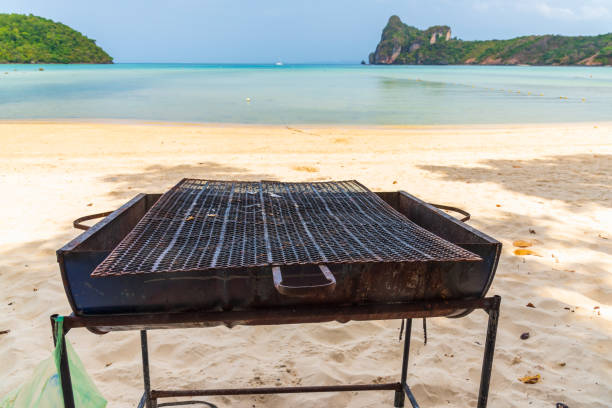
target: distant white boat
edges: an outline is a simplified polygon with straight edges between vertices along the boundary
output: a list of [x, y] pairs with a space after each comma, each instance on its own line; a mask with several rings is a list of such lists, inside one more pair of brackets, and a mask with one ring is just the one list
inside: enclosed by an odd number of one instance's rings
[[282, 66], [284, 65], [283, 62], [279, 61], [278, 61], [274, 64], [277, 66]]

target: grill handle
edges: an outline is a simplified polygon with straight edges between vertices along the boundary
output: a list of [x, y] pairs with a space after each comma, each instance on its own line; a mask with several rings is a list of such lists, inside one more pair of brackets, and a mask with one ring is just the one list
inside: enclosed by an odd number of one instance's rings
[[280, 267], [276, 266], [272, 268], [273, 278], [275, 288], [280, 294], [291, 297], [323, 297], [334, 290], [336, 285], [336, 280], [333, 274], [326, 265], [318, 265], [319, 269], [327, 281], [326, 283], [313, 285], [287, 285], [283, 284], [283, 279]]
[[90, 227], [86, 225], [82, 224], [82, 222], [94, 219], [105, 217], [111, 214], [113, 212], [111, 211], [107, 212], [89, 215], [78, 218], [77, 219], [73, 221], [73, 227], [77, 229], [86, 230], [88, 230]]
[[464, 216], [464, 217], [460, 219], [461, 222], [465, 222], [469, 220], [471, 217], [470, 213], [466, 211], [456, 207], [449, 206], [431, 203], [429, 204], [441, 210], [445, 210], [453, 212], [458, 213]]

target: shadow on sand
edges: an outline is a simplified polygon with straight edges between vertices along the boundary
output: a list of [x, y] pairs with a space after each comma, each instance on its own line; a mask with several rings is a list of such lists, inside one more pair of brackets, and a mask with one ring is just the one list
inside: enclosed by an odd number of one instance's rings
[[262, 173], [253, 173], [245, 168], [222, 164], [210, 161], [206, 161], [193, 164], [183, 164], [172, 166], [152, 165], [139, 172], [116, 174], [103, 177], [102, 182], [111, 184], [109, 195], [115, 198], [129, 198], [138, 193], [160, 193], [164, 192], [184, 178], [196, 178], [214, 180], [242, 180], [246, 181], [269, 180], [277, 180], [278, 176]]
[[506, 189], [528, 195], [551, 200], [559, 200], [570, 206], [580, 207], [582, 203], [592, 203], [607, 207], [612, 207], [612, 190], [610, 186], [612, 178], [612, 155], [582, 154], [574, 155], [545, 157], [531, 160], [522, 160], [492, 159], [479, 162], [477, 167], [423, 165], [419, 168], [441, 175], [445, 180], [454, 181], [468, 181], [474, 183], [497, 183]]
[[[607, 304], [610, 288], [607, 259], [610, 255], [612, 248], [605, 232], [593, 229], [593, 225], [575, 225], [570, 239], [565, 235], [559, 235], [554, 225], [564, 221], [552, 215], [533, 216], [505, 211], [494, 217], [476, 217], [470, 223], [477, 228], [497, 238], [512, 241], [521, 239], [535, 241], [534, 247], [529, 248], [542, 255], [525, 257], [513, 255], [513, 246], [505, 247], [491, 293], [498, 293], [504, 296], [521, 298], [525, 304], [533, 299], [542, 299], [539, 311], [552, 313], [557, 319], [565, 318], [574, 301], [584, 296], [599, 304]], [[563, 155], [524, 160], [491, 159], [480, 161], [471, 166], [449, 166], [423, 165], [418, 167], [440, 176], [444, 181], [479, 183], [494, 183], [507, 190], [538, 199], [559, 201], [574, 213], [590, 211], [595, 206], [612, 209], [612, 155], [580, 154], [576, 155]], [[591, 325], [590, 317], [573, 315], [575, 320], [586, 326]], [[580, 258], [574, 254], [583, 254]], [[565, 255], [570, 252], [574, 256]]]

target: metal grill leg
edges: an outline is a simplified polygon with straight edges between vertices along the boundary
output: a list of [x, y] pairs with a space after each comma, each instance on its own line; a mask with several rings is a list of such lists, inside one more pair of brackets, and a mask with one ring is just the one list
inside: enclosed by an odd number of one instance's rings
[[487, 404], [492, 367], [494, 352], [497, 330], [499, 311], [501, 299], [498, 295], [493, 298], [495, 299], [491, 309], [487, 310], [489, 315], [485, 347], [481, 377], [477, 408], [486, 408]]
[[404, 344], [402, 364], [401, 379], [400, 383], [401, 385], [401, 389], [395, 391], [394, 408], [403, 408], [404, 406], [405, 397], [404, 388], [406, 384], [407, 378], [408, 361], [410, 345], [411, 335], [412, 319], [406, 319], [406, 322], [404, 338]]
[[140, 330], [141, 340], [141, 349], [143, 365], [143, 370], [144, 392], [143, 398], [145, 403], [146, 408], [155, 408], [157, 404], [156, 403], [156, 399], [154, 402], [151, 398], [150, 376], [149, 371], [148, 347], [147, 334], [147, 330]]
[[55, 319], [58, 315], [52, 315], [51, 320], [54, 344], [56, 345], [58, 340], [60, 340], [62, 345], [61, 350], [59, 373], [61, 382], [62, 392], [65, 408], [75, 408], [74, 395], [71, 380], [66, 345], [66, 340], [65, 338], [66, 330], [62, 331], [60, 339], [57, 338], [57, 323]]
[[62, 392], [64, 400], [64, 408], [75, 408], [75, 405], [70, 373], [67, 353], [64, 334], [62, 334], [62, 346], [60, 364], [60, 374], [61, 378]]

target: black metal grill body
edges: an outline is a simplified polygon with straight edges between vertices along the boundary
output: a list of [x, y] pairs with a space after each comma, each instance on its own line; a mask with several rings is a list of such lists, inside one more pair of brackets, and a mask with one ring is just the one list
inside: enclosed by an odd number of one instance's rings
[[[422, 229], [434, 241], [441, 238], [470, 252], [456, 251], [435, 261], [421, 259], [418, 253], [412, 255], [415, 259], [406, 263], [406, 253], [396, 261], [386, 258], [382, 261], [368, 259], [355, 262], [355, 257], [364, 253], [344, 255], [353, 259], [330, 260], [327, 252], [321, 251], [306, 264], [286, 261], [282, 266], [284, 277], [289, 281], [317, 283], [321, 276], [314, 264], [321, 262], [316, 256], [328, 256], [324, 261], [336, 278], [336, 289], [321, 296], [301, 297], [288, 297], [278, 292], [272, 282], [272, 263], [267, 250], [261, 263], [250, 262], [248, 267], [236, 267], [228, 262], [218, 264], [207, 261], [209, 267], [186, 270], [167, 268], [154, 271], [134, 270], [130, 273], [102, 273], [103, 277], [90, 276], [109, 256], [130, 233], [138, 229], [138, 223], [158, 200], [160, 195], [139, 195], [58, 251], [58, 258], [66, 291], [74, 312], [78, 315], [133, 313], [164, 313], [218, 310], [242, 310], [310, 304], [380, 304], [432, 300], [478, 298], [484, 296], [494, 275], [501, 247], [500, 243], [439, 210], [404, 192], [376, 193], [385, 206], [396, 210]], [[185, 213], [181, 215], [187, 224], [197, 216]], [[213, 218], [222, 216], [217, 211], [206, 213], [206, 217]], [[464, 314], [466, 310], [456, 310], [454, 315]], [[157, 267], [165, 262], [163, 256]]]

